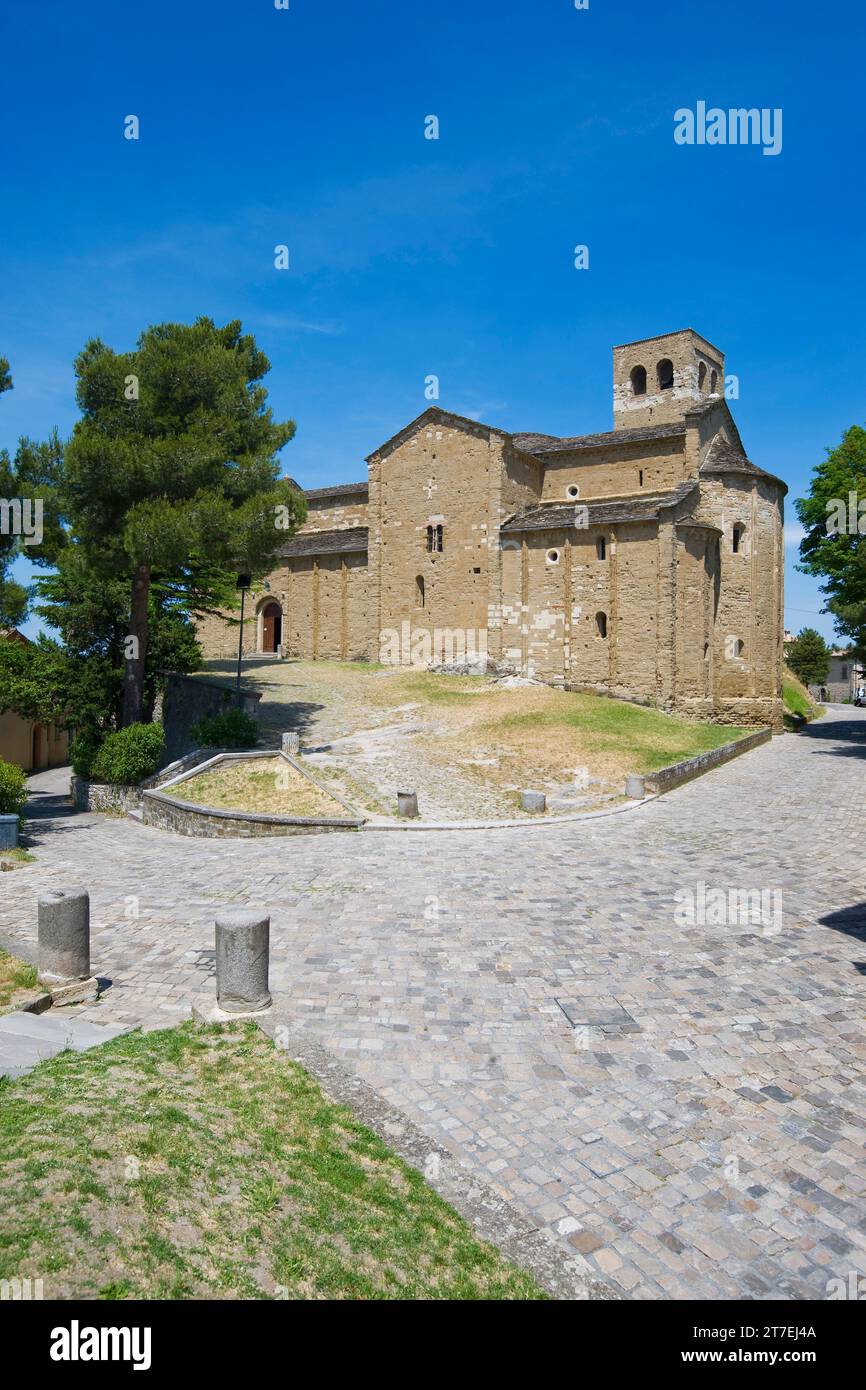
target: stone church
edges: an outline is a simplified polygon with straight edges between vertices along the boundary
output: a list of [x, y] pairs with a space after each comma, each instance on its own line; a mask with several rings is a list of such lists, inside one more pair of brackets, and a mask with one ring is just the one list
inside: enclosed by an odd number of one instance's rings
[[[308, 519], [283, 548], [279, 566], [255, 592], [244, 652], [310, 659], [399, 661], [414, 665], [480, 655], [511, 670], [565, 687], [613, 695], [720, 722], [780, 726], [783, 643], [783, 501], [787, 486], [749, 460], [725, 398], [725, 355], [691, 329], [620, 345], [613, 350], [613, 431], [560, 438], [537, 432], [512, 433], [431, 407], [369, 455], [366, 480], [307, 490]], [[207, 656], [230, 657], [237, 651], [237, 625], [208, 617], [198, 631]]]

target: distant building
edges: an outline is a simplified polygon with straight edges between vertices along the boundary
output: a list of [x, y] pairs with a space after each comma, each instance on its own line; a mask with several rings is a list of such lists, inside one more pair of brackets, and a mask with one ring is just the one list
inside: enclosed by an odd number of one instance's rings
[[[68, 734], [52, 723], [48, 724], [25, 719], [14, 713], [8, 712], [0, 715], [0, 758], [18, 765], [28, 772], [38, 771], [51, 767], [65, 765], [68, 761]], [[15, 629], [0, 629], [0, 641], [14, 642], [26, 646], [31, 645], [26, 637]]]
[[860, 685], [866, 683], [863, 664], [849, 651], [835, 650], [832, 654], [827, 678], [821, 683], [813, 683], [809, 688], [813, 698], [833, 702], [843, 702], [847, 700], [853, 700]]

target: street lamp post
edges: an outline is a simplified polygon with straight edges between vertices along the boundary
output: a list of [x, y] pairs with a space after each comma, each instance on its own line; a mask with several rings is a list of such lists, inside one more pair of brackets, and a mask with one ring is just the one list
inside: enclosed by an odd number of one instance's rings
[[236, 679], [236, 701], [238, 708], [241, 708], [242, 699], [241, 694], [241, 677], [243, 650], [243, 643], [245, 594], [251, 584], [251, 576], [247, 574], [238, 574], [235, 587], [241, 591], [241, 606]]

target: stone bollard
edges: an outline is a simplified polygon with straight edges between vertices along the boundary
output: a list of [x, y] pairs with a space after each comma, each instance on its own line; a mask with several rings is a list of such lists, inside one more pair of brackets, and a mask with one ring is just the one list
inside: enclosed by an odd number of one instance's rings
[[43, 894], [38, 900], [38, 960], [39, 978], [49, 984], [86, 980], [90, 977], [90, 914], [89, 893], [82, 888]]
[[631, 774], [627, 776], [625, 784], [625, 795], [630, 799], [644, 799], [646, 795], [645, 782], [643, 777], [635, 774]]
[[19, 820], [17, 814], [5, 814], [0, 814], [0, 850], [16, 848], [18, 844]]
[[398, 815], [405, 818], [415, 818], [419, 817], [418, 798], [416, 792], [397, 792], [397, 799]]
[[215, 920], [217, 1006], [221, 1011], [231, 1014], [255, 1013], [267, 1009], [272, 1003], [268, 982], [269, 968], [269, 939], [270, 917], [246, 908], [223, 911]]
[[534, 813], [542, 813], [546, 811], [546, 795], [540, 792], [531, 790], [525, 790], [521, 792], [521, 798], [520, 802], [522, 810]]
[[295, 755], [299, 753], [300, 749], [300, 737], [298, 733], [290, 732], [282, 733], [281, 747], [283, 753], [290, 755]]

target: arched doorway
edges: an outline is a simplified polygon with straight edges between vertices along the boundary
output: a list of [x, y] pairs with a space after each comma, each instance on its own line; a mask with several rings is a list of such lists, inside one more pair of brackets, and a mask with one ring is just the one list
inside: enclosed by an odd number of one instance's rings
[[271, 600], [263, 605], [260, 614], [261, 628], [260, 651], [264, 653], [276, 653], [281, 649], [282, 610], [277, 600]]

